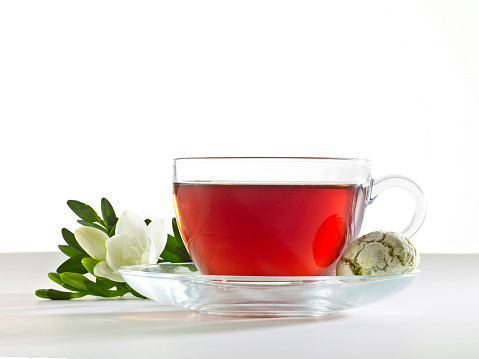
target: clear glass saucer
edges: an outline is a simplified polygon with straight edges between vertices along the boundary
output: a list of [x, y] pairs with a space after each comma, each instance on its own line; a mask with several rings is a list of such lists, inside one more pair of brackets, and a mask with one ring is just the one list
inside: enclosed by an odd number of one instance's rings
[[365, 276], [319, 276], [303, 277], [289, 276], [285, 277], [273, 276], [237, 276], [201, 275], [192, 263], [173, 264], [164, 262], [163, 264], [126, 266], [119, 269], [119, 273], [132, 288], [146, 297], [165, 304], [169, 304], [209, 314], [233, 316], [326, 316], [339, 311], [370, 304], [401, 291], [411, 284], [420, 274], [419, 270], [404, 274]]

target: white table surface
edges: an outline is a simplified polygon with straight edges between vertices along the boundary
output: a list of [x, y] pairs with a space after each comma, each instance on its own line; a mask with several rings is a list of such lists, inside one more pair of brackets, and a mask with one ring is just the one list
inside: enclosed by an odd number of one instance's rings
[[324, 318], [250, 318], [216, 317], [132, 297], [112, 300], [85, 298], [68, 301], [54, 301], [37, 298], [33, 293], [37, 288], [59, 288], [47, 278], [47, 272], [52, 271], [67, 257], [60, 253], [0, 253], [0, 357], [67, 358], [229, 358], [382, 358], [479, 358], [479, 254], [463, 255], [443, 255], [423, 254], [420, 266], [422, 273], [413, 285], [395, 296], [368, 306], [349, 310]]

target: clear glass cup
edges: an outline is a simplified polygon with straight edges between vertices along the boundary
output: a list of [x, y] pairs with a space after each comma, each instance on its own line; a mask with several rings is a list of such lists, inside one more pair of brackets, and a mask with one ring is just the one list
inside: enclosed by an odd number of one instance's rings
[[180, 158], [174, 160], [174, 201], [177, 220], [183, 240], [195, 264], [202, 274], [264, 276], [305, 276], [334, 275], [337, 260], [347, 245], [359, 235], [365, 210], [384, 189], [391, 187], [401, 187], [410, 193], [415, 200], [415, 211], [409, 225], [401, 232], [408, 238], [420, 228], [425, 216], [426, 204], [424, 196], [418, 185], [406, 177], [394, 175], [375, 180], [371, 178], [371, 161], [363, 159], [341, 158], [271, 158], [263, 157], [211, 158]]

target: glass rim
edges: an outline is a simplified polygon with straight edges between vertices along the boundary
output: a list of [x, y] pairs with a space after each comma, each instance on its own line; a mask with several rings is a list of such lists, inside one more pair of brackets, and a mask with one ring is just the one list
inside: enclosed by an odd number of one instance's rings
[[315, 160], [332, 162], [336, 161], [341, 162], [356, 162], [369, 163], [372, 161], [368, 159], [357, 158], [327, 157], [263, 157], [258, 157], [182, 157], [173, 159], [174, 162], [192, 161], [211, 160], [229, 160], [233, 161], [240, 160], [274, 160], [297, 161], [302, 161], [306, 160], [317, 161]]
[[173, 160], [173, 182], [178, 183], [206, 183], [227, 184], [233, 183], [252, 184], [289, 184], [357, 184], [370, 182], [371, 162], [367, 160], [352, 158], [313, 157], [192, 157], [188, 158], [178, 158]]
[[[194, 265], [194, 262], [185, 262], [181, 263], [163, 263], [138, 265], [122, 266], [118, 271], [129, 275], [146, 277], [169, 278], [189, 279], [219, 281], [235, 281], [254, 282], [258, 283], [263, 282], [292, 282], [313, 281], [326, 282], [324, 281], [361, 280], [365, 280], [390, 279], [404, 277], [419, 276], [422, 270], [416, 269], [410, 272], [389, 274], [373, 275], [361, 275], [339, 276], [335, 275], [323, 276], [261, 276], [248, 275], [244, 276], [240, 275], [207, 275], [200, 272], [177, 273], [161, 272], [160, 268], [174, 267], [188, 265]], [[148, 269], [153, 269], [153, 271], [148, 271]]]

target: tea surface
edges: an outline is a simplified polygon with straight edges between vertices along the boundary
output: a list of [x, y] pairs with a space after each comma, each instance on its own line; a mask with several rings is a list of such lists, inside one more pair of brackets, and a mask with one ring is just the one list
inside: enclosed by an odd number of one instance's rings
[[319, 185], [272, 185], [226, 184], [189, 184], [175, 183], [174, 188], [175, 205], [181, 233], [192, 258], [202, 274], [236, 275], [288, 275], [293, 276], [334, 275], [335, 264], [345, 246], [350, 242], [354, 229], [354, 214], [361, 191], [359, 186]]

